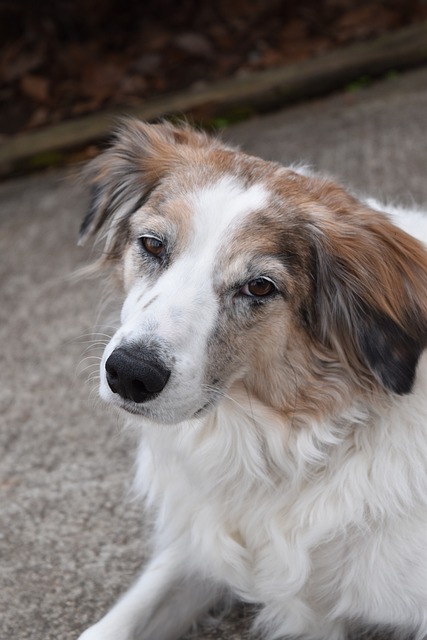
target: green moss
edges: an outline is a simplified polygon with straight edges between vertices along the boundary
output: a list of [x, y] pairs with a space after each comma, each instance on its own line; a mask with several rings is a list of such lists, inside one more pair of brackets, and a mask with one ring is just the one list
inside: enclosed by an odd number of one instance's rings
[[208, 130], [216, 131], [224, 129], [232, 125], [246, 120], [254, 116], [258, 113], [257, 109], [253, 107], [239, 106], [241, 107], [231, 108], [220, 115], [208, 118], [204, 118], [198, 123], [203, 129]]
[[353, 81], [349, 83], [345, 86], [345, 90], [348, 92], [356, 92], [368, 87], [372, 84], [372, 78], [368, 76], [365, 75], [360, 77]]
[[62, 162], [64, 158], [64, 154], [59, 151], [47, 151], [36, 154], [30, 158], [29, 162], [29, 166], [34, 169], [37, 169], [50, 167], [54, 167], [58, 165]]

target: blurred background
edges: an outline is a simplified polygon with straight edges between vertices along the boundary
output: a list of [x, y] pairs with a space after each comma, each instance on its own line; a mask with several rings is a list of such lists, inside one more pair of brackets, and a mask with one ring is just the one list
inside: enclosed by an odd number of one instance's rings
[[427, 20], [427, 4], [425, 0], [262, 0], [97, 0], [19, 0], [1, 0], [0, 8], [0, 139], [101, 110], [141, 105], [157, 96], [187, 89], [198, 89], [224, 78], [241, 77], [252, 72], [278, 67], [338, 49], [348, 44], [371, 39], [384, 33]]

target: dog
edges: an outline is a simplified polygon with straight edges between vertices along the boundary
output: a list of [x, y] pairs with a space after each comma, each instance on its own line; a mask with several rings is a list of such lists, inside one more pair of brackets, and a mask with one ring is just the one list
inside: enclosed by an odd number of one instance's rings
[[125, 296], [119, 325], [101, 359], [100, 397], [130, 414], [140, 433], [135, 485], [153, 518], [152, 555], [138, 581], [108, 613], [80, 636], [80, 640], [176, 640], [228, 595], [255, 605], [254, 634], [271, 639], [342, 640], [362, 625], [390, 629], [401, 637], [427, 638], [427, 278], [427, 219], [421, 212], [407, 211], [360, 199], [331, 180], [300, 167], [287, 167], [250, 156], [186, 125], [148, 124], [130, 119], [121, 125], [111, 146], [89, 165], [86, 177], [92, 188], [91, 204], [80, 230], [80, 243], [96, 235], [104, 245], [96, 267], [108, 269]]

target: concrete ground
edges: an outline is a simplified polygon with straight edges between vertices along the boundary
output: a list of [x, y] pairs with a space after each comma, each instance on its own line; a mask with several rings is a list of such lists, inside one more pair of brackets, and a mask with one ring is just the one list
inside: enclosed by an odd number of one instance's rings
[[[54, 173], [11, 181], [0, 186], [0, 377], [1, 454], [0, 463], [0, 638], [26, 640], [73, 640], [90, 624], [99, 618], [133, 579], [144, 560], [144, 527], [138, 504], [130, 500], [128, 491], [132, 475], [134, 444], [130, 435], [121, 433], [120, 420], [97, 401], [93, 383], [86, 384], [87, 374], [94, 371], [90, 338], [97, 325], [98, 289], [94, 281], [67, 281], [67, 276], [90, 259], [90, 251], [76, 248], [75, 238], [87, 195], [66, 173]], [[370, 88], [317, 101], [244, 123], [228, 130], [224, 136], [253, 153], [287, 163], [308, 162], [320, 170], [332, 173], [352, 186], [379, 197], [427, 205], [427, 68], [377, 84]], [[214, 631], [199, 631], [193, 638], [234, 640], [248, 638], [248, 627], [241, 609], [237, 609]]]

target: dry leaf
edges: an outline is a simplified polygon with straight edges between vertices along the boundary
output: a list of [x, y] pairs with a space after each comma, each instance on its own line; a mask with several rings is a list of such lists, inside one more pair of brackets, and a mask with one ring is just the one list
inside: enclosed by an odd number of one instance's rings
[[37, 101], [42, 103], [47, 101], [49, 97], [49, 83], [48, 79], [42, 76], [36, 75], [26, 75], [21, 79], [20, 86], [21, 92], [25, 95], [33, 100]]

